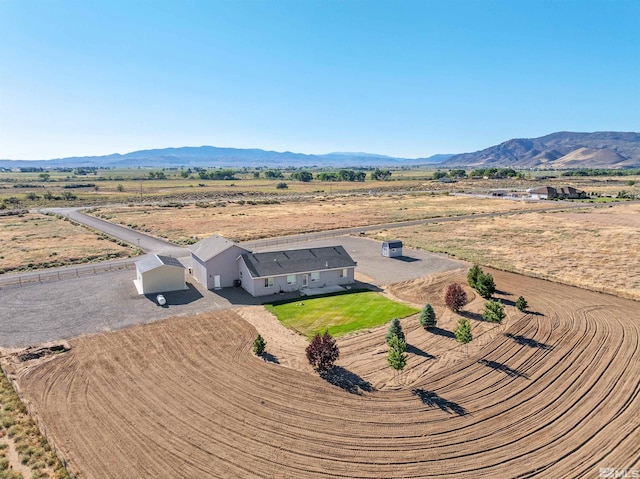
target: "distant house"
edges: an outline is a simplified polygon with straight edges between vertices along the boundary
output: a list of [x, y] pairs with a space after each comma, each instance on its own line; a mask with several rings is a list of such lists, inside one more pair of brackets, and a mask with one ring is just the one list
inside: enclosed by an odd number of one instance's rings
[[567, 187], [561, 187], [557, 189], [548, 186], [538, 188], [529, 190], [528, 191], [532, 199], [553, 199], [557, 198], [562, 199], [582, 199], [587, 198], [586, 192], [569, 186]]
[[532, 199], [542, 200], [547, 199], [553, 199], [557, 197], [557, 193], [556, 189], [552, 187], [545, 186], [539, 188], [528, 190], [529, 194], [530, 194]]
[[385, 257], [397, 257], [402, 256], [402, 248], [403, 246], [402, 241], [391, 241], [387, 242], [382, 242], [382, 249], [381, 254]]
[[187, 289], [185, 278], [185, 270], [183, 265], [175, 258], [168, 257], [155, 254], [156, 255], [150, 255], [136, 262], [136, 278], [134, 282], [139, 294], [150, 294]]
[[256, 253], [243, 252], [238, 259], [240, 280], [242, 287], [253, 296], [262, 296], [276, 293], [297, 291], [306, 288], [319, 288], [351, 284], [355, 282], [354, 275], [356, 263], [349, 255], [342, 246], [327, 247]]
[[507, 192], [508, 191], [499, 189], [497, 190], [491, 190], [490, 192], [490, 196], [495, 197], [503, 197], [507, 196]]
[[190, 247], [192, 263], [192, 274], [194, 278], [208, 289], [218, 289], [224, 287], [231, 287], [240, 279], [239, 274], [237, 261], [239, 256], [245, 253], [250, 253], [248, 250], [227, 239], [217, 235], [213, 235], [196, 243]]

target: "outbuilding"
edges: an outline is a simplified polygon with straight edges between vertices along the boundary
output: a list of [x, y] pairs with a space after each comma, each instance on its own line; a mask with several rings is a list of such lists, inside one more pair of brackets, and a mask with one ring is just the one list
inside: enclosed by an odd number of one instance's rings
[[387, 257], [398, 257], [403, 255], [402, 248], [403, 246], [402, 241], [396, 240], [397, 241], [382, 242], [382, 256]]
[[237, 284], [240, 280], [237, 260], [239, 256], [250, 251], [223, 237], [217, 235], [213, 235], [196, 243], [190, 247], [191, 252], [192, 274], [194, 278], [208, 289], [219, 289], [225, 287], [231, 287]]
[[133, 281], [139, 294], [150, 294], [188, 289], [187, 288], [185, 278], [185, 270], [183, 265], [175, 258], [154, 254], [145, 257], [135, 263], [136, 267], [136, 279]]

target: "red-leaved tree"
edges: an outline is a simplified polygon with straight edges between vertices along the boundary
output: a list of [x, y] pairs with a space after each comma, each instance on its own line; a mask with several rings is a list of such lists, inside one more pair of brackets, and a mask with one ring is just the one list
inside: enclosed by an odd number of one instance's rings
[[467, 297], [465, 292], [459, 283], [451, 283], [448, 287], [446, 291], [445, 298], [445, 305], [453, 311], [457, 312], [465, 305], [467, 301]]
[[327, 331], [322, 335], [316, 334], [306, 349], [306, 355], [309, 362], [315, 369], [321, 373], [325, 372], [331, 369], [339, 356], [339, 350], [335, 340]]

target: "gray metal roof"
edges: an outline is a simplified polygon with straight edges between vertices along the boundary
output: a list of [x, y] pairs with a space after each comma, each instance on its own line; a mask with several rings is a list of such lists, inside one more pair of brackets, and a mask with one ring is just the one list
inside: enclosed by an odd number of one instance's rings
[[191, 253], [205, 262], [232, 247], [237, 246], [247, 251], [246, 249], [223, 237], [217, 235], [213, 235], [190, 246]]
[[384, 245], [385, 243], [391, 248], [401, 248], [403, 245], [402, 241], [396, 240], [398, 241], [392, 241], [386, 242], [382, 244]]
[[257, 253], [247, 253], [240, 255], [246, 265], [252, 277], [256, 278], [306, 272], [318, 271], [351, 267], [355, 267], [357, 263], [353, 260], [342, 246], [325, 247], [271, 252]]
[[162, 266], [171, 266], [180, 268], [185, 269], [178, 259], [161, 255], [153, 254], [154, 255], [149, 255], [136, 262], [136, 266], [139, 271], [143, 273]]

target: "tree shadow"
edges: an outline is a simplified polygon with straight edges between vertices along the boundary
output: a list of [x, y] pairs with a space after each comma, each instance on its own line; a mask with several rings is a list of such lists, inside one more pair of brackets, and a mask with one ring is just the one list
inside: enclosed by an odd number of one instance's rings
[[522, 377], [528, 379], [527, 375], [496, 361], [491, 361], [483, 359], [479, 359], [477, 362], [493, 369], [504, 373], [512, 377]]
[[459, 311], [458, 314], [463, 317], [467, 319], [479, 321], [485, 321], [481, 314], [479, 313], [475, 313], [467, 311]]
[[360, 395], [364, 392], [372, 392], [376, 389], [370, 383], [362, 378], [358, 375], [340, 366], [334, 366], [332, 369], [321, 374], [321, 377], [331, 384], [340, 388], [347, 392]]
[[270, 353], [265, 352], [260, 355], [259, 356], [266, 362], [277, 364], [281, 364], [280, 363], [277, 357], [276, 357]]
[[405, 345], [407, 346], [406, 352], [418, 356], [426, 358], [430, 360], [432, 359], [436, 359], [436, 357], [424, 351], [419, 349], [413, 345], [409, 344]]
[[510, 333], [506, 333], [505, 336], [515, 341], [516, 343], [534, 348], [537, 348], [545, 350], [552, 350], [553, 346], [537, 341], [537, 340], [520, 335], [514, 335]]
[[429, 328], [428, 331], [436, 335], [437, 335], [449, 338], [455, 339], [455, 334], [452, 332], [441, 328], [436, 326], [436, 327]]
[[515, 307], [516, 306], [516, 302], [511, 300], [500, 298], [497, 300], [504, 304], [502, 305]]
[[412, 390], [412, 394], [416, 395], [422, 402], [424, 404], [431, 407], [438, 407], [443, 411], [450, 414], [456, 414], [459, 416], [463, 416], [467, 414], [466, 409], [457, 403], [447, 400], [438, 395], [437, 393], [419, 388]]

